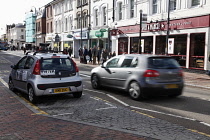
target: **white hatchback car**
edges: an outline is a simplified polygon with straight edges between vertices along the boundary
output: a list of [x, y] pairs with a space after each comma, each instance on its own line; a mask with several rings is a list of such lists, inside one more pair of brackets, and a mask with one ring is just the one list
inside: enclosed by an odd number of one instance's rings
[[81, 77], [79, 76], [79, 72], [78, 68], [73, 60], [67, 55], [55, 53], [40, 53], [34, 52], [36, 53], [27, 53], [27, 55], [20, 59], [20, 61], [16, 64], [11, 66], [12, 69], [9, 78], [9, 89], [13, 91], [16, 89], [28, 94], [29, 102], [36, 103], [38, 99], [38, 96], [47, 95], [64, 94], [71, 93], [75, 98], [79, 98], [82, 96], [83, 88], [83, 83]]

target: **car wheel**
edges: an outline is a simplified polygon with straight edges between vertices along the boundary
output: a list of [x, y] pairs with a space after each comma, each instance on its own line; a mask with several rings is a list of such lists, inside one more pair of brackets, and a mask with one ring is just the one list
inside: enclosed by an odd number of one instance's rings
[[82, 92], [75, 92], [77, 93], [73, 93], [73, 97], [76, 98], [80, 98], [82, 96]]
[[28, 97], [30, 102], [32, 103], [36, 103], [38, 98], [35, 94], [34, 89], [30, 86], [28, 90]]
[[10, 90], [13, 91], [15, 91], [14, 83], [13, 83], [12, 79], [9, 79], [8, 85]]
[[100, 87], [100, 82], [98, 76], [95, 74], [94, 73], [91, 79], [91, 83], [93, 88], [95, 89], [99, 89]]
[[129, 86], [128, 91], [130, 95], [131, 98], [135, 100], [139, 100], [144, 99], [143, 94], [143, 92], [140, 87], [138, 83], [136, 82], [131, 82]]

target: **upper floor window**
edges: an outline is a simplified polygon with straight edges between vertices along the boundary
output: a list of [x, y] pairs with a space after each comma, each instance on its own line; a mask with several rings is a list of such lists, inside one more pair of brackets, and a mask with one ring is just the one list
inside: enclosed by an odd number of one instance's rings
[[119, 3], [118, 4], [119, 12], [118, 19], [121, 20], [122, 20], [122, 2], [121, 2]]
[[50, 31], [52, 34], [53, 30], [53, 25], [51, 20], [50, 27]]
[[98, 26], [98, 9], [96, 9], [95, 12], [95, 26]]
[[134, 16], [134, 0], [131, 0], [130, 3], [130, 18], [133, 18]]
[[106, 25], [107, 18], [106, 7], [103, 7], [103, 25]]
[[88, 17], [86, 12], [84, 12], [83, 15], [83, 27], [87, 27], [88, 21]]
[[200, 0], [192, 0], [192, 6], [195, 6], [200, 5]]
[[78, 0], [77, 2], [77, 6], [81, 6], [82, 4], [81, 5], [82, 0]]
[[77, 28], [81, 28], [81, 14], [77, 14]]
[[21, 29], [21, 32], [24, 32], [24, 29]]
[[153, 0], [152, 3], [152, 13], [155, 14], [157, 13], [157, 0]]
[[86, 4], [87, 2], [87, 0], [83, 0], [83, 4]]
[[68, 18], [65, 18], [65, 31], [68, 31]]
[[72, 10], [74, 8], [72, 6], [73, 0], [70, 0], [69, 3], [69, 10]]
[[176, 10], [177, 8], [177, 0], [170, 0], [170, 11]]

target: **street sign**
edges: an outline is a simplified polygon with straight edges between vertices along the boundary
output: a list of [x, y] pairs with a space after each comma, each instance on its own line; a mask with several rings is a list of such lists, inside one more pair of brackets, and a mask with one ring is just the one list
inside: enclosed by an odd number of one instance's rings
[[67, 38], [72, 38], [74, 36], [70, 34], [69, 35], [68, 33]]
[[57, 33], [55, 37], [55, 42], [60, 42], [60, 38]]

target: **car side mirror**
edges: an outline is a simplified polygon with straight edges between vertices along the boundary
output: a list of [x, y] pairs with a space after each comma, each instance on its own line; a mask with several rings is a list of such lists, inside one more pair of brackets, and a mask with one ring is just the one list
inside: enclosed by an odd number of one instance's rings
[[103, 63], [101, 66], [102, 68], [106, 68], [106, 67]]
[[15, 65], [13, 65], [9, 66], [13, 69], [15, 68]]

